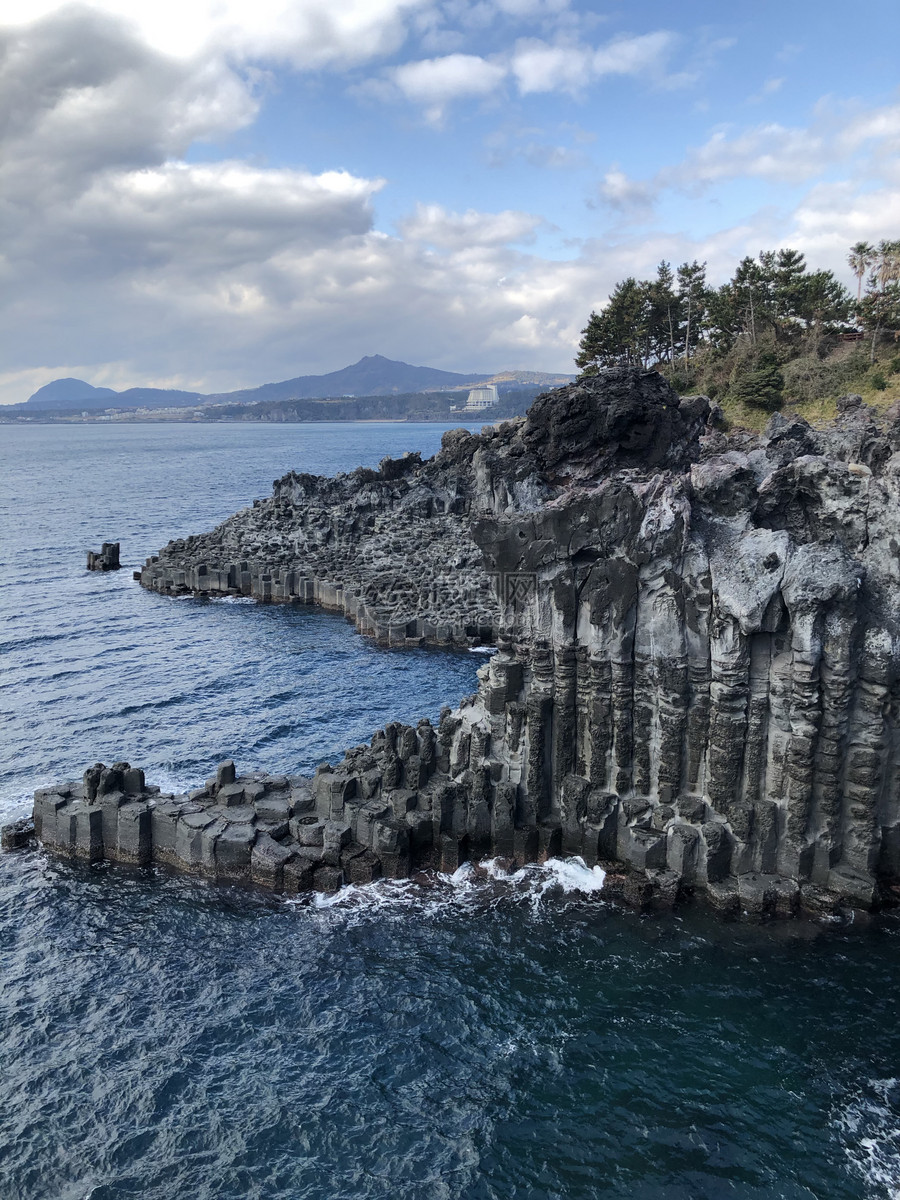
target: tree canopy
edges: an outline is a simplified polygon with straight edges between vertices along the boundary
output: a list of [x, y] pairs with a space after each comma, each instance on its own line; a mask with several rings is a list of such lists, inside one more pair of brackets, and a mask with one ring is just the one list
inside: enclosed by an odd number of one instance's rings
[[[743, 258], [730, 281], [715, 289], [706, 283], [706, 263], [683, 263], [673, 272], [670, 262], [660, 262], [654, 279], [640, 280], [630, 277], [617, 285], [602, 312], [592, 312], [581, 338], [576, 364], [586, 372], [620, 364], [684, 366], [685, 371], [701, 347], [725, 354], [742, 338], [753, 348], [761, 342], [796, 343], [805, 337], [815, 339], [846, 324], [855, 309], [850, 294], [830, 270], [809, 270], [803, 253], [787, 248]], [[886, 286], [876, 264], [884, 260], [864, 242], [851, 250], [851, 265], [856, 272], [861, 261], [863, 274], [875, 263], [873, 278], [879, 277], [860, 302], [860, 320], [867, 301], [872, 312], [866, 320], [885, 322], [892, 303], [890, 281]], [[878, 301], [868, 299], [877, 292]]]

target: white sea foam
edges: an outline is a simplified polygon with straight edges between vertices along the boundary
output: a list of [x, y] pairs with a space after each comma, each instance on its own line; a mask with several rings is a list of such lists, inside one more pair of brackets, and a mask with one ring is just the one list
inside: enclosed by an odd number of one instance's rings
[[199, 777], [203, 774], [195, 768], [182, 775], [177, 775], [164, 769], [152, 768], [147, 771], [147, 782], [160, 788], [161, 795], [185, 795], [190, 791], [202, 786], [203, 780]]
[[492, 655], [497, 653], [498, 647], [494, 646], [474, 646], [469, 648], [469, 652], [475, 654], [479, 654]]
[[852, 1167], [865, 1181], [868, 1195], [874, 1200], [900, 1200], [900, 1079], [870, 1079], [837, 1113], [835, 1118], [847, 1158]]
[[550, 900], [568, 895], [588, 895], [602, 890], [605, 874], [599, 866], [588, 868], [583, 859], [574, 857], [565, 859], [556, 858], [508, 872], [502, 859], [485, 860], [479, 863], [465, 863], [451, 874], [436, 872], [419, 872], [412, 879], [380, 880], [366, 885], [348, 885], [330, 896], [317, 893], [286, 902], [295, 905], [311, 904], [318, 910], [340, 910], [362, 915], [414, 908], [419, 911], [433, 912], [450, 907], [474, 911], [504, 903], [522, 903], [536, 913]]

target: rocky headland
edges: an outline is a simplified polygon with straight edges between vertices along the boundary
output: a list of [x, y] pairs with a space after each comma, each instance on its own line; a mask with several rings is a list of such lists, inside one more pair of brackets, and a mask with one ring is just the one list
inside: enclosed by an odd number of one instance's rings
[[704, 397], [679, 398], [658, 374], [616, 369], [538, 397], [526, 416], [474, 434], [455, 429], [432, 460], [413, 455], [331, 479], [292, 473], [275, 482], [273, 493], [209, 533], [170, 543], [139, 572], [142, 585], [159, 592], [252, 596], [263, 602], [313, 603], [346, 615], [359, 629], [389, 645], [490, 643], [498, 649], [479, 672], [479, 691], [432, 724], [390, 725], [311, 778], [237, 775], [229, 762], [190, 796], [161, 796], [128, 764], [91, 768], [82, 780], [36, 794], [34, 821], [47, 848], [76, 857], [171, 865], [226, 880], [246, 879], [281, 892], [323, 889], [496, 855], [518, 863], [574, 854], [611, 868], [610, 887], [638, 902], [672, 903], [685, 891], [702, 892], [722, 910], [763, 913], [880, 906], [900, 883], [900, 670], [900, 415], [879, 418], [855, 397], [843, 398], [839, 420], [825, 430], [775, 415], [763, 436], [723, 432], [720, 411]]

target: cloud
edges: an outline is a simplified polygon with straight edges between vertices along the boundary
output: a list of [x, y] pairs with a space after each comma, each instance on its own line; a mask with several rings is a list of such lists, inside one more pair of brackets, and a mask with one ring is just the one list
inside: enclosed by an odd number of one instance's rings
[[599, 197], [602, 203], [620, 212], [634, 214], [652, 207], [658, 190], [652, 185], [632, 179], [614, 164], [606, 172], [598, 188]]
[[840, 129], [836, 139], [836, 147], [840, 156], [849, 156], [859, 152], [871, 145], [874, 154], [881, 160], [888, 158], [895, 160], [900, 151], [900, 103], [884, 106], [870, 111], [851, 114]]
[[20, 35], [7, 31], [0, 46], [0, 108], [9, 118], [0, 132], [0, 212], [5, 233], [0, 274], [3, 283], [5, 367], [14, 374], [52, 354], [58, 362], [108, 361], [114, 344], [133, 354], [142, 347], [160, 363], [176, 359], [192, 321], [206, 326], [220, 314], [263, 317], [284, 305], [290, 284], [284, 264], [370, 234], [373, 222], [372, 199], [384, 182], [340, 172], [258, 168], [236, 160], [192, 165], [179, 157], [194, 138], [245, 124], [255, 111], [252, 97], [228, 69], [206, 63], [181, 64], [143, 45], [121, 20], [83, 10], [69, 11], [39, 22]]
[[487, 96], [501, 86], [507, 74], [505, 67], [476, 55], [455, 53], [442, 57], [405, 63], [393, 69], [389, 76], [400, 92], [413, 102], [425, 105], [430, 119], [439, 120], [447, 102], [463, 97], [480, 97]]
[[522, 158], [532, 166], [550, 170], [569, 170], [582, 168], [588, 165], [589, 159], [583, 152], [564, 145], [531, 141], [523, 145], [518, 151]]
[[539, 38], [521, 38], [508, 50], [490, 58], [457, 52], [434, 58], [410, 61], [387, 70], [381, 80], [366, 81], [358, 90], [383, 99], [391, 99], [392, 92], [425, 107], [428, 121], [440, 122], [450, 101], [471, 97], [483, 98], [497, 92], [511, 80], [521, 96], [552, 92], [578, 94], [605, 77], [614, 76], [648, 77], [658, 84], [666, 83], [665, 64], [677, 41], [675, 35], [666, 31], [657, 31], [646, 35], [617, 37], [596, 48], [571, 39], [564, 39], [551, 43]]
[[594, 52], [591, 64], [593, 74], [597, 77], [613, 74], [622, 75], [642, 75], [659, 70], [677, 41], [676, 35], [667, 31], [657, 31], [652, 33], [634, 37], [622, 36], [614, 39]]
[[425, 205], [419, 204], [411, 216], [401, 223], [400, 232], [405, 239], [459, 252], [464, 252], [475, 247], [502, 246], [533, 241], [536, 229], [543, 222], [540, 218], [524, 212], [509, 210], [489, 214], [470, 209], [463, 213], [449, 212], [438, 204]]
[[893, 177], [900, 152], [900, 104], [890, 104], [863, 111], [854, 109], [836, 114], [820, 104], [809, 126], [788, 127], [772, 121], [734, 133], [727, 129], [717, 129], [701, 146], [690, 149], [680, 162], [662, 168], [646, 181], [630, 178], [613, 165], [598, 188], [601, 199], [617, 208], [648, 202], [668, 189], [693, 192], [725, 181], [753, 178], [776, 184], [809, 184], [828, 170], [840, 168], [861, 182], [866, 176]]
[[816, 184], [793, 212], [787, 240], [803, 248], [812, 261], [829, 267], [846, 276], [846, 258], [849, 245], [861, 240], [877, 242], [883, 237], [898, 236], [900, 228], [900, 170], [892, 184], [863, 191], [849, 182]]
[[672, 177], [684, 182], [705, 183], [740, 177], [754, 177], [789, 182], [802, 182], [822, 168], [825, 147], [822, 138], [811, 134], [809, 130], [784, 127], [776, 123], [769, 123], [731, 137], [724, 131], [715, 132], [705, 144], [691, 152]]
[[217, 59], [180, 63], [144, 46], [121, 20], [88, 10], [70, 9], [38, 22], [22, 33], [0, 30], [0, 111], [6, 116], [0, 135], [0, 195], [13, 204], [21, 194], [28, 204], [38, 184], [44, 202], [56, 195], [64, 196], [108, 166], [140, 168], [183, 154], [194, 141], [237, 129], [253, 120], [258, 105], [247, 83]]
[[583, 90], [590, 67], [591, 52], [588, 47], [567, 45], [551, 45], [539, 39], [523, 39], [517, 45], [511, 61], [511, 68], [521, 94], [560, 91]]
[[522, 39], [517, 43], [511, 59], [511, 67], [521, 94], [557, 91], [576, 92], [608, 75], [639, 76], [664, 73], [664, 63], [677, 39], [667, 31], [658, 31], [646, 35], [617, 37], [597, 48], [581, 44], [558, 43], [551, 44], [539, 39]]
[[747, 104], [756, 104], [760, 103], [779, 92], [786, 81], [785, 76], [768, 78], [757, 92], [748, 97]]
[[486, 162], [493, 168], [502, 168], [515, 159], [522, 159], [531, 166], [544, 170], [572, 170], [587, 167], [590, 163], [590, 158], [583, 148], [596, 140], [596, 136], [567, 121], [549, 127], [508, 125], [492, 131], [485, 139]]
[[[418, 10], [428, 6], [425, 0], [222, 0], [95, 0], [90, 10], [123, 19], [141, 43], [161, 54], [187, 60], [216, 53], [240, 61], [264, 58], [288, 63], [306, 69], [368, 60], [395, 51], [405, 39], [411, 18]], [[5, 0], [3, 19], [8, 26], [26, 25], [40, 18], [57, 14], [59, 0]]]
[[[204, 50], [189, 58], [173, 57], [148, 44], [122, 17], [81, 8], [52, 14], [23, 29], [4, 29], [0, 46], [0, 209], [5, 235], [0, 265], [0, 326], [3, 330], [2, 400], [18, 401], [50, 377], [69, 373], [118, 387], [145, 383], [218, 390], [301, 372], [333, 369], [367, 349], [407, 358], [415, 345], [419, 360], [471, 368], [489, 354], [488, 366], [545, 364], [549, 357], [568, 365], [577, 318], [560, 317], [559, 296], [568, 293], [567, 311], [580, 311], [579, 290], [561, 284], [579, 268], [553, 265], [523, 249], [535, 236], [541, 218], [518, 210], [453, 212], [439, 206], [417, 206], [392, 238], [374, 228], [373, 201], [384, 181], [344, 172], [270, 168], [238, 161], [191, 163], [183, 156], [196, 139], [215, 137], [253, 122], [259, 102], [250, 79], [221, 56]], [[401, 76], [409, 90], [426, 102], [495, 85], [498, 75], [491, 62], [471, 56], [449, 56]]]
[[805, 181], [834, 166], [852, 167], [855, 156], [866, 155], [882, 158], [900, 153], [900, 104], [889, 104], [862, 111], [854, 110], [835, 113], [820, 103], [810, 125], [803, 127], [786, 127], [776, 123], [763, 124], [730, 137], [726, 131], [718, 131], [701, 147], [689, 153], [685, 161], [674, 173], [682, 178], [693, 177], [709, 182], [725, 178], [755, 177], [788, 182]]
[[567, 0], [496, 0], [496, 4], [499, 11], [505, 14], [519, 18], [554, 17], [566, 11], [568, 7]]

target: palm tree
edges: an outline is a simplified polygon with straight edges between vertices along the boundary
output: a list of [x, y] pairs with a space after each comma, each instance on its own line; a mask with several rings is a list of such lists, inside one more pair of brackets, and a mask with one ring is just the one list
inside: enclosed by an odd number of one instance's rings
[[882, 291], [888, 283], [900, 280], [900, 241], [895, 241], [882, 240], [879, 244], [877, 252], [877, 272]]
[[861, 298], [862, 280], [870, 266], [874, 263], [877, 256], [877, 251], [869, 242], [861, 241], [851, 247], [848, 262], [858, 281], [858, 304]]
[[872, 253], [868, 263], [872, 268], [867, 284], [866, 296], [858, 306], [858, 315], [864, 325], [872, 331], [870, 362], [875, 364], [877, 342], [884, 328], [896, 329], [900, 319], [900, 240], [882, 240]]

